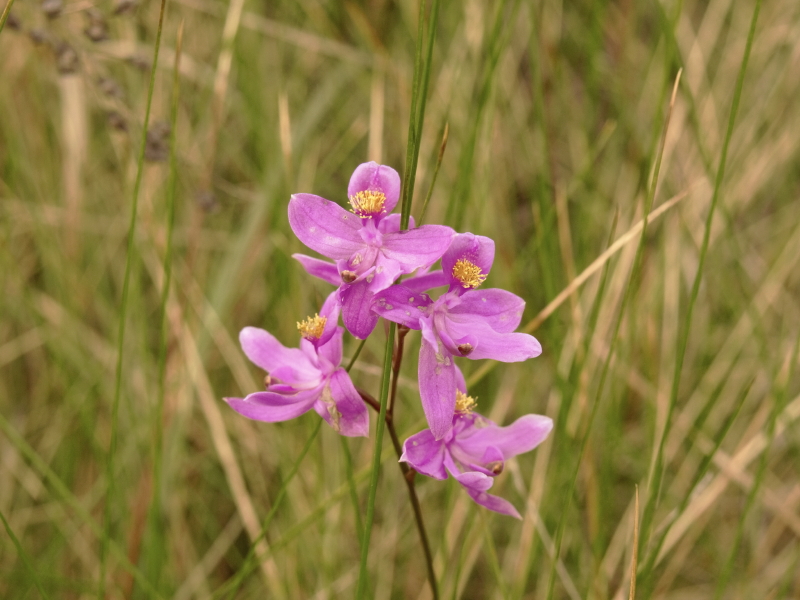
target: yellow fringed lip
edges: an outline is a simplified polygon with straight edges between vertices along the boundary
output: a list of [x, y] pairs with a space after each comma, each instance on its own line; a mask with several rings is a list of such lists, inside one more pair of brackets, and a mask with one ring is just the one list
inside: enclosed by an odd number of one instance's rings
[[473, 289], [478, 287], [487, 279], [487, 274], [483, 273], [481, 268], [467, 259], [462, 258], [457, 261], [453, 267], [452, 272], [453, 277], [459, 281], [464, 288], [469, 289]]
[[477, 403], [475, 399], [459, 390], [456, 390], [456, 401], [455, 410], [456, 414], [464, 415], [468, 415], [472, 413], [477, 405]]
[[366, 190], [357, 192], [355, 195], [348, 197], [352, 208], [352, 212], [361, 217], [370, 217], [385, 212], [386, 197], [384, 193], [377, 191]]
[[313, 317], [309, 317], [301, 322], [297, 322], [297, 327], [302, 337], [309, 340], [316, 340], [320, 339], [324, 330], [327, 321], [327, 317], [321, 316], [316, 313]]

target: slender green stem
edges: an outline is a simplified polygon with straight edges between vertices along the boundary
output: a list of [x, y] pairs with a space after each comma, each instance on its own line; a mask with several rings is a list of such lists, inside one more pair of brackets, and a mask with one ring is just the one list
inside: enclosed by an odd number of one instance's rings
[[163, 266], [164, 278], [160, 301], [159, 318], [161, 334], [158, 362], [158, 393], [154, 431], [153, 468], [153, 490], [148, 518], [148, 529], [151, 541], [156, 540], [155, 547], [151, 546], [147, 553], [147, 562], [150, 567], [149, 576], [153, 585], [157, 587], [164, 555], [162, 516], [162, 488], [164, 421], [164, 408], [166, 389], [166, 371], [168, 340], [168, 330], [166, 318], [166, 310], [172, 275], [173, 233], [174, 229], [177, 180], [177, 165], [176, 134], [180, 84], [179, 69], [183, 35], [183, 22], [181, 22], [177, 33], [173, 75], [171, 115], [170, 163], [166, 199], [167, 220], [166, 227], [167, 238]]
[[401, 201], [401, 229], [407, 229], [410, 216], [410, 208], [413, 191], [414, 181], [412, 177], [412, 165], [415, 161], [415, 149], [417, 128], [416, 123], [417, 118], [420, 81], [422, 70], [421, 66], [422, 58], [422, 48], [424, 29], [424, 17], [426, 1], [420, 1], [418, 20], [418, 27], [412, 86], [411, 105], [410, 109], [408, 135], [406, 153], [406, 162], [403, 175]]
[[354, 365], [364, 346], [366, 342], [366, 338], [359, 343], [357, 348], [345, 370], [349, 373]]
[[0, 34], [4, 27], [10, 13], [11, 8], [14, 3], [14, 0], [8, 0], [8, 1], [3, 11], [2, 15], [0, 15]]
[[393, 360], [393, 368], [391, 389], [387, 411], [390, 418], [392, 417], [394, 408], [400, 369], [402, 362], [405, 338], [409, 330], [406, 326], [398, 326], [397, 340], [397, 344]]
[[138, 160], [127, 237], [126, 261], [123, 282], [118, 334], [118, 342], [114, 394], [112, 403], [110, 444], [106, 463], [107, 490], [105, 500], [103, 534], [100, 551], [100, 571], [98, 597], [103, 600], [105, 596], [106, 552], [111, 526], [111, 509], [115, 492], [114, 485], [115, 478], [114, 463], [117, 441], [118, 417], [121, 389], [125, 331], [129, 293], [129, 287], [134, 249], [139, 194], [142, 181], [147, 132], [152, 103], [166, 4], [166, 0], [161, 0], [160, 12], [153, 60], [142, 129], [140, 150]]
[[380, 412], [376, 427], [376, 438], [369, 489], [366, 517], [362, 542], [359, 576], [356, 593], [356, 599], [365, 598], [368, 574], [367, 563], [371, 531], [374, 517], [380, 466], [381, 451], [386, 420], [386, 413], [388, 401], [396, 324], [391, 322], [387, 336], [380, 392]]
[[429, 202], [431, 198], [438, 175], [443, 159], [444, 154], [447, 144], [449, 133], [449, 123], [445, 123], [442, 139], [435, 168], [429, 189], [425, 199], [423, 205], [417, 225], [418, 226], [423, 224]]
[[0, 519], [2, 521], [7, 533], [15, 547], [25, 567], [29, 570], [34, 583], [40, 594], [45, 600], [49, 600], [49, 596], [45, 591], [40, 581], [38, 574], [34, 568], [28, 555], [22, 547], [2, 512], [0, 510]]
[[409, 215], [404, 222], [403, 228], [407, 227], [410, 215], [414, 184], [416, 177], [416, 173], [423, 129], [429, 84], [433, 49], [437, 27], [439, 7], [439, 0], [433, 0], [431, 8], [430, 19], [428, 26], [428, 36], [426, 52], [421, 79], [421, 85], [420, 96], [417, 103], [418, 112], [415, 122], [416, 129], [415, 134], [414, 153], [409, 180], [411, 184], [407, 198], [407, 205], [404, 209]]
[[678, 337], [675, 364], [664, 429], [657, 450], [652, 473], [649, 479], [647, 501], [642, 519], [641, 538], [642, 547], [646, 547], [655, 511], [659, 501], [664, 469], [664, 448], [671, 429], [672, 417], [677, 400], [683, 364], [691, 328], [693, 309], [697, 300], [710, 238], [712, 224], [724, 177], [728, 150], [733, 131], [744, 81], [745, 74], [754, 38], [756, 25], [762, 0], [757, 0], [753, 13], [743, 58], [738, 75], [718, 168], [712, 197], [700, 250], [697, 269], [690, 295], [686, 315], [681, 332]]

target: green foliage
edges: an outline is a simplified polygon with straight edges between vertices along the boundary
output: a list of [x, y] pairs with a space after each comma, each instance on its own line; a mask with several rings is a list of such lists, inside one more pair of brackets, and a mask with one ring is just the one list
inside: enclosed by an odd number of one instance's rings
[[[144, 0], [131, 10], [69, 3], [49, 19], [38, 2], [15, 4], [0, 33], [0, 510], [0, 597], [89, 597], [104, 588], [108, 598], [298, 598], [355, 596], [367, 509], [375, 507], [367, 565], [375, 598], [417, 597], [429, 587], [414, 519], [392, 448], [375, 455], [375, 439], [342, 441], [313, 414], [282, 424], [252, 423], [231, 412], [221, 399], [261, 389], [263, 375], [242, 356], [236, 336], [245, 324], [266, 327], [289, 346], [297, 342], [296, 322], [317, 310], [329, 287], [306, 276], [290, 255], [306, 250], [287, 226], [286, 205], [291, 192], [312, 192], [342, 203], [351, 170], [366, 160], [378, 160], [408, 174], [410, 214], [418, 220], [436, 172], [424, 220], [495, 238], [498, 256], [486, 286], [508, 288], [528, 301], [522, 324], [541, 341], [545, 354], [527, 363], [490, 366], [462, 361], [481, 411], [503, 424], [531, 411], [549, 415], [557, 426], [542, 447], [509, 463], [494, 485], [525, 515], [522, 522], [481, 511], [456, 486], [416, 477], [442, 598], [541, 598], [587, 598], [628, 597], [636, 484], [641, 492], [637, 597], [758, 598], [799, 596], [798, 398], [800, 145], [797, 64], [800, 12], [794, 0], [765, 3], [758, 18], [735, 120], [729, 120], [755, 3], [442, 2], [432, 38], [418, 28], [419, 2], [255, 2], [175, 0], [167, 5], [158, 66], [152, 69], [160, 2]], [[402, 439], [425, 426], [415, 384], [419, 334], [410, 332], [393, 419]], [[351, 369], [357, 385], [378, 397], [387, 335], [379, 324]], [[147, 140], [134, 227], [130, 227], [141, 139]], [[110, 39], [93, 43], [83, 32], [99, 13]], [[684, 69], [660, 160], [672, 86], [679, 67]], [[183, 45], [176, 96], [173, 75], [177, 30], [184, 23]], [[368, 503], [372, 459], [382, 466]], [[144, 127], [151, 74], [154, 84], [148, 131]], [[120, 349], [124, 354], [115, 404], [115, 372]], [[357, 340], [345, 339], [347, 359], [360, 349]], [[447, 148], [437, 169], [445, 124], [449, 125]], [[651, 213], [644, 235], [638, 225], [648, 205]]]

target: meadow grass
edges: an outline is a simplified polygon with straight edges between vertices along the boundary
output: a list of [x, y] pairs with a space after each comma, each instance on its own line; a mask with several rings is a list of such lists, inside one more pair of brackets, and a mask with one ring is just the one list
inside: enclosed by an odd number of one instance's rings
[[[792, 0], [763, 3], [722, 0], [636, 3], [485, 1], [429, 3], [421, 29], [419, 2], [272, 2], [168, 0], [156, 64], [160, 1], [146, 0], [124, 11], [120, 3], [69, 0], [50, 18], [38, 2], [15, 2], [0, 33], [0, 503], [0, 595], [4, 598], [348, 598], [356, 595], [360, 570], [365, 598], [431, 598], [411, 503], [391, 444], [376, 452], [374, 415], [369, 439], [341, 439], [314, 414], [281, 424], [251, 422], [234, 413], [221, 399], [260, 390], [263, 374], [246, 360], [236, 338], [244, 325], [267, 328], [289, 347], [297, 343], [296, 322], [317, 311], [330, 287], [307, 276], [290, 254], [307, 251], [287, 225], [289, 194], [306, 191], [343, 203], [348, 179], [357, 164], [375, 159], [405, 174], [409, 215], [494, 238], [498, 250], [487, 286], [509, 289], [528, 302], [520, 330], [536, 334], [545, 352], [522, 364], [460, 362], [481, 412], [504, 425], [529, 412], [550, 415], [556, 426], [544, 445], [509, 462], [493, 488], [522, 512], [522, 522], [486, 511], [473, 503], [456, 483], [415, 478], [441, 598], [630, 598], [675, 598], [791, 598], [800, 596], [800, 341], [800, 4]], [[407, 336], [393, 420], [401, 440], [425, 427], [416, 384], [419, 333]], [[346, 335], [345, 352], [355, 384], [379, 397], [389, 329], [381, 323], [364, 345]], [[102, 21], [108, 38], [93, 43], [83, 30]], [[669, 98], [682, 68], [673, 107]]]

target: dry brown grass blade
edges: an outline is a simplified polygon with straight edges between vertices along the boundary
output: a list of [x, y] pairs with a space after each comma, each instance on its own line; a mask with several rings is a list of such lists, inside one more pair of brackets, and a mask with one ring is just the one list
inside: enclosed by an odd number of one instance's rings
[[[284, 24], [249, 11], [244, 11], [241, 20], [242, 27], [262, 34], [266, 36], [292, 44], [300, 48], [305, 52], [322, 54], [347, 61], [367, 65], [371, 63], [371, 56], [350, 45], [328, 38], [317, 35], [311, 32]], [[176, 0], [179, 4], [213, 16], [221, 16], [220, 4], [207, 0]]]
[[70, 257], [77, 256], [79, 240], [80, 219], [82, 212], [83, 186], [82, 175], [87, 153], [89, 133], [86, 102], [83, 77], [75, 74], [61, 76], [58, 80], [61, 100], [61, 139], [63, 151], [62, 175], [64, 202], [67, 210], [66, 237], [65, 249]]
[[385, 98], [385, 68], [380, 58], [376, 56], [373, 68], [370, 99], [369, 133], [368, 144], [368, 159], [380, 163], [382, 159], [383, 151], [383, 141]]
[[629, 600], [634, 600], [636, 587], [636, 579], [638, 556], [639, 528], [639, 495], [638, 484], [635, 491], [633, 545], [631, 561], [630, 574], [631, 579], [630, 583]]
[[[546, 319], [550, 316], [595, 273], [599, 271], [610, 258], [633, 240], [641, 231], [645, 220], [640, 220], [601, 254], [588, 266], [544, 308], [519, 331], [531, 334], [537, 330]], [[697, 183], [688, 189], [672, 197], [650, 213], [647, 218], [649, 224], [689, 195], [697, 185]], [[473, 373], [467, 381], [469, 386], [480, 380], [497, 365], [495, 361], [487, 361], [484, 365]]]
[[[760, 455], [767, 447], [767, 438], [765, 433], [760, 432], [753, 437], [731, 458], [724, 457], [721, 451], [715, 455], [715, 462], [724, 471], [717, 475], [707, 487], [697, 494], [684, 512], [673, 523], [663, 545], [658, 557], [659, 563], [677, 543], [696, 520], [711, 507], [727, 487], [731, 480], [741, 476], [748, 465]], [[787, 428], [800, 417], [800, 395], [785, 408], [778, 420], [775, 433], [775, 439], [779, 438]]]

